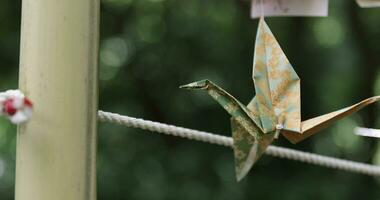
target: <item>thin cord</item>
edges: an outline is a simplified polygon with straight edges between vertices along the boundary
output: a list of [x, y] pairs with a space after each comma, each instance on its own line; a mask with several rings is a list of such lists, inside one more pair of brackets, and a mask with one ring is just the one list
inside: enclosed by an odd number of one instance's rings
[[[232, 138], [214, 134], [175, 126], [126, 116], [108, 112], [100, 111], [98, 113], [98, 119], [102, 122], [107, 122], [121, 125], [129, 127], [138, 128], [151, 131], [185, 138], [230, 147], [234, 146]], [[373, 176], [380, 176], [380, 166], [366, 164], [335, 158], [294, 150], [282, 147], [273, 146], [269, 146], [266, 151], [265, 154], [276, 157], [288, 159], [321, 166], [331, 168], [342, 170], [349, 172], [363, 174]]]

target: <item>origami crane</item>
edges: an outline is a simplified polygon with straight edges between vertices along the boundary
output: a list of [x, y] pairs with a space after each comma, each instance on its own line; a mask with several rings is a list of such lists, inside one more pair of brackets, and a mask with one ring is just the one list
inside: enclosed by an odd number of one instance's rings
[[244, 105], [231, 95], [215, 84], [208, 80], [204, 80], [181, 86], [181, 88], [206, 90], [210, 96], [220, 104], [231, 116], [231, 125], [235, 159], [236, 177], [239, 182], [248, 172], [273, 140], [280, 134], [287, 138], [291, 143], [296, 143], [327, 127], [332, 123], [348, 115], [353, 113], [370, 104], [380, 100], [380, 96], [371, 97], [349, 107], [301, 122], [300, 97], [300, 79], [289, 62], [269, 28], [263, 19], [260, 19], [256, 39], [253, 68], [253, 76], [255, 91], [255, 96], [247, 106]]

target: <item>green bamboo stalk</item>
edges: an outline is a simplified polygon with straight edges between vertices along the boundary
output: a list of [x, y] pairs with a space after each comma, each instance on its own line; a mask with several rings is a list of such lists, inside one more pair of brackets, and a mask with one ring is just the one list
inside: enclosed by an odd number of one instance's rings
[[23, 0], [21, 34], [20, 69], [19, 87], [34, 103], [34, 114], [30, 122], [19, 127], [17, 139], [16, 172], [16, 185], [15, 192], [16, 200], [96, 200], [96, 145], [98, 90], [97, 81], [99, 18], [99, 0]]

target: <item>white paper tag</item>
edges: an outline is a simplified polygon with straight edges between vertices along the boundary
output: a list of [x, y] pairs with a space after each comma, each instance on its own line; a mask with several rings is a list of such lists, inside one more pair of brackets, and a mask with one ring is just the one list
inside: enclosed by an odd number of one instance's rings
[[356, 127], [354, 130], [354, 132], [356, 135], [368, 137], [380, 138], [380, 130], [378, 129], [372, 129], [368, 128]]
[[380, 0], [356, 0], [356, 1], [360, 7], [365, 8], [376, 7], [380, 7]]
[[251, 18], [257, 18], [263, 15], [266, 17], [271, 16], [318, 16], [320, 17], [328, 15], [328, 0], [252, 0]]

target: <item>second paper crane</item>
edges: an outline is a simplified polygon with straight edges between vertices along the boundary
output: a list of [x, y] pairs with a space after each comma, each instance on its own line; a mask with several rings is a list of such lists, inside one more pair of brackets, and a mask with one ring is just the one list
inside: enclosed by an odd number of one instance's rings
[[351, 114], [370, 104], [380, 100], [380, 96], [371, 97], [349, 107], [301, 122], [300, 87], [300, 80], [269, 28], [263, 19], [260, 19], [256, 38], [253, 69], [253, 79], [256, 94], [247, 106], [244, 105], [231, 95], [215, 84], [208, 80], [204, 80], [181, 86], [181, 88], [205, 90], [215, 100], [231, 115], [231, 125], [234, 148], [236, 174], [237, 180], [241, 180], [249, 171], [253, 165], [260, 157], [269, 145], [280, 133], [292, 143], [296, 143], [310, 136], [324, 128], [328, 127], [331, 123]]

